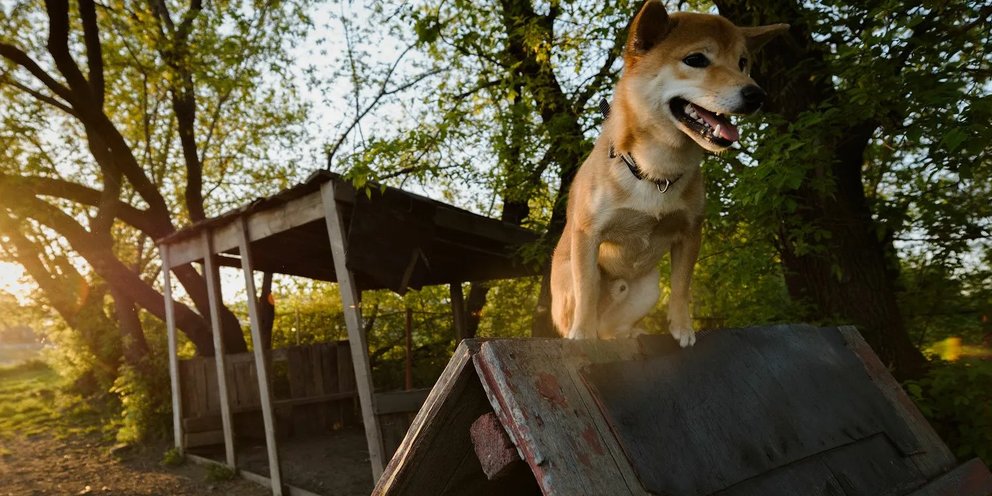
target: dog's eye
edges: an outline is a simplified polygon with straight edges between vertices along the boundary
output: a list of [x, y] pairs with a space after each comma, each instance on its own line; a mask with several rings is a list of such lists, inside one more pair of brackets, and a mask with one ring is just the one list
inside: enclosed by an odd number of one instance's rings
[[684, 57], [683, 62], [687, 65], [697, 68], [702, 68], [707, 67], [710, 63], [709, 59], [704, 55], [700, 53], [694, 53]]
[[742, 57], [739, 61], [739, 67], [742, 72], [746, 69], [748, 61], [747, 59]]

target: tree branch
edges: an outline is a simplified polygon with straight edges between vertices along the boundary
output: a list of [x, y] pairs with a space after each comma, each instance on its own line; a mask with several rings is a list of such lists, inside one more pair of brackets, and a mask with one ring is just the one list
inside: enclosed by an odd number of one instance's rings
[[104, 65], [95, 9], [94, 0], [79, 0], [79, 12], [83, 27], [90, 85], [98, 107], [103, 108], [105, 92]]
[[[78, 203], [95, 207], [99, 207], [102, 200], [102, 192], [76, 183], [60, 179], [38, 176], [16, 176], [0, 174], [0, 191], [11, 192], [16, 191], [33, 195], [48, 196], [69, 200]], [[124, 202], [119, 202], [114, 208], [119, 219], [153, 238], [159, 238], [169, 234], [169, 230], [164, 230], [156, 223], [152, 221], [147, 211], [138, 209]]]
[[0, 43], [0, 55], [21, 67], [25, 69], [54, 93], [65, 101], [71, 104], [73, 100], [70, 90], [58, 82], [42, 68], [28, 55], [23, 51], [16, 47], [5, 43]]

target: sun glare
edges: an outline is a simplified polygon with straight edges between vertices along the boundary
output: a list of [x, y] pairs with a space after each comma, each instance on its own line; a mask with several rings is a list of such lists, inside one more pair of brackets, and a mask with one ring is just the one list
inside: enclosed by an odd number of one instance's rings
[[23, 268], [19, 265], [7, 262], [0, 262], [0, 291], [10, 293], [22, 301], [28, 298], [33, 288], [33, 285], [24, 274]]

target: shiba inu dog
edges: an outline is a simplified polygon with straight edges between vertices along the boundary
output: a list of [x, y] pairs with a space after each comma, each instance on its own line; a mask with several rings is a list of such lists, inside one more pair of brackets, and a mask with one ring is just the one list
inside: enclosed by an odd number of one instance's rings
[[751, 56], [765, 42], [788, 29], [786, 24], [740, 28], [721, 16], [681, 12], [669, 15], [661, 1], [647, 0], [632, 22], [624, 54], [624, 67], [603, 131], [592, 152], [576, 174], [569, 193], [565, 229], [553, 255], [551, 274], [552, 316], [559, 333], [570, 339], [628, 337], [644, 332], [634, 327], [654, 306], [660, 296], [658, 263], [665, 253], [671, 252], [671, 289], [668, 316], [671, 333], [683, 348], [696, 342], [690, 314], [690, 283], [700, 246], [705, 194], [700, 166], [705, 151], [720, 152], [739, 140], [739, 133], [729, 116], [756, 112], [767, 95], [749, 76]]

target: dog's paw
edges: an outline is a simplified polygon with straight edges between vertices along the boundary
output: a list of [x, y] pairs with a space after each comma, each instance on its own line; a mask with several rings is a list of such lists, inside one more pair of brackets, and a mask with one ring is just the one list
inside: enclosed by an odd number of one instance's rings
[[673, 327], [670, 328], [670, 332], [674, 339], [679, 342], [679, 345], [683, 348], [693, 346], [696, 341], [695, 331], [690, 327]]

